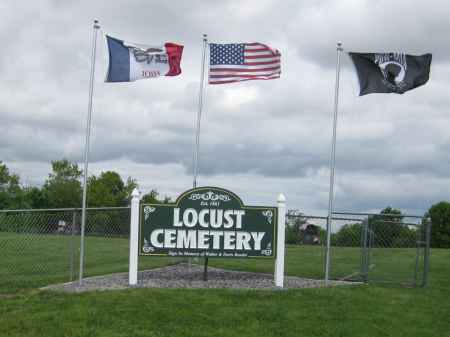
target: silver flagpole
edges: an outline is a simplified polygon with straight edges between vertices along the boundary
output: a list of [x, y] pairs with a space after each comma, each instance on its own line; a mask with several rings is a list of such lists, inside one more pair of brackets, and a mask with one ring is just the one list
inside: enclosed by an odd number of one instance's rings
[[[199, 94], [199, 101], [197, 117], [196, 125], [195, 142], [194, 158], [193, 173], [193, 188], [197, 188], [197, 181], [199, 165], [199, 153], [200, 139], [201, 121], [201, 117], [203, 105], [204, 83], [205, 71], [206, 49], [208, 44], [207, 39], [207, 34], [203, 34], [203, 42], [202, 63], [200, 83]], [[205, 282], [207, 278], [208, 257], [205, 256], [203, 278]], [[189, 267], [191, 266], [191, 262], [189, 259]]]
[[203, 34], [203, 42], [202, 65], [200, 82], [199, 97], [199, 101], [197, 117], [196, 125], [195, 142], [194, 158], [193, 169], [193, 188], [197, 188], [197, 181], [199, 162], [199, 155], [200, 135], [201, 117], [203, 105], [204, 81], [205, 69], [206, 49], [208, 44], [207, 39], [207, 34]]
[[82, 285], [83, 278], [84, 256], [84, 241], [86, 218], [86, 210], [87, 188], [88, 166], [89, 152], [90, 142], [91, 120], [92, 110], [93, 92], [94, 82], [95, 68], [96, 52], [97, 32], [100, 27], [98, 20], [94, 20], [93, 31], [92, 43], [91, 66], [90, 80], [89, 91], [88, 110], [86, 130], [84, 162], [83, 192], [82, 208], [81, 231], [80, 236], [81, 240], [80, 245], [80, 255], [79, 278], [79, 285]]
[[325, 285], [329, 286], [330, 262], [331, 229], [333, 210], [334, 188], [335, 161], [336, 143], [337, 118], [338, 112], [339, 81], [340, 69], [340, 55], [343, 50], [342, 43], [338, 42], [337, 45], [337, 59], [336, 70], [335, 91], [334, 110], [332, 143], [330, 159], [330, 175], [329, 198], [327, 225], [326, 255], [325, 274]]

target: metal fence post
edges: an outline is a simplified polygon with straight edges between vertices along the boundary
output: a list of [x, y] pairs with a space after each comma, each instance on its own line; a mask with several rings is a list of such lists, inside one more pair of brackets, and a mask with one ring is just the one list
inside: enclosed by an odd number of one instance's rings
[[70, 245], [70, 281], [73, 281], [74, 277], [74, 272], [75, 254], [75, 245], [74, 243], [75, 237], [76, 217], [76, 210], [74, 210], [72, 216], [71, 232]]
[[420, 249], [421, 251], [420, 244], [418, 241], [416, 248], [416, 255], [414, 271], [413, 282], [412, 281], [413, 287], [417, 287], [417, 281], [419, 269]]
[[426, 244], [424, 254], [424, 272], [422, 284], [421, 287], [426, 287], [428, 283], [429, 265], [430, 248], [431, 232], [431, 228], [432, 224], [430, 219], [426, 219], [425, 221], [426, 225], [425, 240]]
[[366, 282], [368, 281], [368, 241], [368, 229], [370, 216], [367, 217], [367, 222], [362, 221], [362, 227], [361, 240], [362, 248], [361, 265], [360, 270], [363, 281]]

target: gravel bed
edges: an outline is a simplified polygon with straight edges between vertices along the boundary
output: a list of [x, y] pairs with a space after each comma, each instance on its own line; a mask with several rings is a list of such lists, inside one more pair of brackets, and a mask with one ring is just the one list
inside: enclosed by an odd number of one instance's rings
[[[190, 266], [186, 263], [178, 264], [150, 270], [142, 271], [138, 273], [138, 285], [133, 288], [221, 288], [244, 289], [280, 289], [274, 286], [273, 274], [247, 272], [237, 271], [208, 267], [208, 280], [203, 282], [203, 266], [193, 264]], [[61, 284], [51, 285], [41, 289], [46, 289], [69, 292], [81, 292], [99, 290], [124, 289], [129, 288], [128, 281], [128, 273], [119, 273], [101, 276], [85, 278], [81, 287], [78, 285], [78, 281]], [[287, 276], [284, 281], [284, 288], [290, 289], [297, 288], [315, 288], [324, 286], [324, 280], [309, 279], [297, 277]], [[354, 285], [360, 283], [343, 281], [330, 281], [331, 286], [346, 285]]]

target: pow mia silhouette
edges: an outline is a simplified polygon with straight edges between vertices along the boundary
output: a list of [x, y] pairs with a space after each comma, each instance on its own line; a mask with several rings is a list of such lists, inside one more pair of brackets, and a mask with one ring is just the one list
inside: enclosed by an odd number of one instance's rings
[[378, 66], [383, 76], [383, 83], [389, 88], [394, 91], [400, 92], [404, 92], [406, 89], [406, 84], [404, 81], [406, 76], [407, 68], [406, 55], [403, 53], [387, 53], [383, 54], [374, 54], [374, 61]]

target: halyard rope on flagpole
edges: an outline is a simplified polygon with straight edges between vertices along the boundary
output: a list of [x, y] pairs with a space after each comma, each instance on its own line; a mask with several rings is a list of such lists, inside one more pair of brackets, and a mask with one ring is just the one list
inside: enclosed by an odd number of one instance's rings
[[334, 110], [333, 123], [333, 127], [332, 142], [330, 158], [330, 175], [329, 198], [327, 225], [326, 252], [325, 273], [325, 285], [328, 286], [329, 284], [330, 270], [330, 257], [331, 235], [332, 220], [333, 210], [334, 188], [334, 183], [336, 143], [337, 120], [338, 110], [339, 86], [340, 64], [340, 57], [343, 50], [341, 42], [337, 42], [337, 55], [336, 70], [335, 91]]
[[205, 69], [206, 51], [208, 43], [207, 40], [207, 34], [203, 34], [203, 41], [202, 64], [200, 81], [199, 96], [199, 100], [197, 116], [195, 138], [195, 146], [193, 160], [193, 188], [197, 188], [197, 181], [199, 165], [199, 153], [200, 139], [201, 119], [203, 104], [204, 85]]
[[98, 20], [94, 20], [93, 31], [92, 43], [91, 66], [90, 80], [89, 89], [88, 112], [87, 117], [84, 162], [83, 190], [82, 209], [80, 241], [80, 254], [79, 285], [82, 285], [83, 279], [84, 255], [84, 239], [86, 220], [86, 209], [87, 189], [88, 167], [90, 140], [91, 123], [93, 94], [94, 84], [95, 68], [96, 52], [97, 32], [100, 27]]

